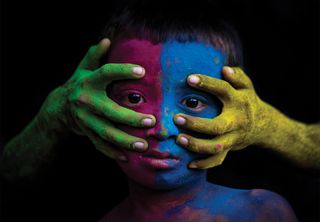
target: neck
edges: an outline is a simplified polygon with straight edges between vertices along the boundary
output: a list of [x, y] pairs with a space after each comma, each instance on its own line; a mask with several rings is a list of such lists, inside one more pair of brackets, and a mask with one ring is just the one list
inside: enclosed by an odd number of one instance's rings
[[201, 177], [196, 181], [192, 181], [192, 183], [186, 184], [182, 186], [175, 189], [167, 190], [155, 190], [141, 186], [133, 181], [129, 181], [130, 194], [128, 199], [131, 205], [136, 212], [147, 212], [151, 214], [160, 213], [165, 214], [171, 210], [187, 206], [187, 202], [188, 203], [196, 202], [201, 196], [201, 191], [204, 190], [207, 183], [206, 180], [206, 175]]

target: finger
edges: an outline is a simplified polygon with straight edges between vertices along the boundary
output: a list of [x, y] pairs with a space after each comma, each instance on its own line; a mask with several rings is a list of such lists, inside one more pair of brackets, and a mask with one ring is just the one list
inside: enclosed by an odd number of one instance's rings
[[112, 159], [116, 159], [122, 161], [127, 161], [127, 158], [121, 150], [119, 149], [114, 148], [111, 144], [103, 140], [97, 135], [93, 132], [83, 125], [81, 126], [80, 126], [85, 135], [89, 137], [89, 138], [96, 148], [98, 150], [104, 154], [105, 155]]
[[236, 119], [235, 115], [228, 115], [228, 111], [224, 112], [218, 116], [212, 119], [197, 117], [191, 116], [184, 114], [180, 113], [175, 115], [174, 118], [174, 122], [179, 126], [184, 129], [197, 132], [202, 133], [209, 135], [220, 135], [229, 132], [238, 128]]
[[111, 43], [109, 39], [105, 38], [104, 38], [96, 45], [90, 47], [90, 48], [82, 60], [79, 65], [79, 68], [84, 69], [90, 70], [92, 71], [98, 68], [99, 67], [100, 59], [105, 55], [109, 48]]
[[155, 125], [156, 121], [155, 116], [146, 114], [139, 113], [121, 106], [115, 102], [104, 95], [103, 97], [99, 96], [94, 96], [86, 94], [82, 94], [79, 98], [79, 102], [85, 105], [92, 111], [113, 121], [135, 127], [150, 127]]
[[224, 150], [232, 148], [237, 146], [239, 135], [237, 132], [231, 132], [220, 136], [218, 136], [212, 139], [202, 139], [190, 136], [191, 135], [183, 134], [179, 134], [177, 138], [177, 142], [182, 146], [187, 149], [193, 152], [204, 154], [213, 154], [218, 153]]
[[93, 72], [91, 78], [90, 76], [89, 82], [99, 85], [103, 87], [104, 87], [114, 80], [133, 79], [138, 79], [144, 76], [145, 74], [145, 69], [142, 67], [138, 65], [132, 64], [114, 64], [110, 63], [104, 65], [94, 72]]
[[244, 72], [241, 68], [237, 67], [233, 67], [233, 68], [226, 66], [224, 67], [223, 67], [222, 71], [224, 79], [228, 81], [234, 88], [239, 89], [253, 89], [253, 85], [251, 80]]
[[226, 81], [215, 78], [212, 77], [199, 74], [193, 74], [189, 76], [187, 80], [190, 86], [192, 86], [196, 88], [207, 92], [217, 96], [222, 102], [230, 101], [235, 93], [235, 89], [227, 82]]
[[77, 122], [78, 121], [80, 125], [84, 125], [104, 140], [109, 142], [119, 147], [124, 148], [130, 150], [140, 151], [144, 151], [147, 149], [148, 145], [146, 141], [140, 138], [132, 136], [119, 129], [114, 127], [109, 121], [100, 119], [100, 117], [93, 115], [88, 110], [81, 108], [76, 111]]
[[194, 161], [189, 164], [189, 168], [196, 169], [206, 169], [215, 167], [221, 165], [224, 160], [225, 160], [226, 156], [229, 151], [229, 149], [227, 149], [219, 153], [209, 157], [208, 158]]

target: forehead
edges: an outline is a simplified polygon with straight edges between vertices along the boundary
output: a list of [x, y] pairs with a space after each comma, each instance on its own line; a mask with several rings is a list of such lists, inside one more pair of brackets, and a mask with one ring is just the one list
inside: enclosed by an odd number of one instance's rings
[[155, 80], [156, 76], [161, 78], [169, 76], [172, 78], [177, 79], [185, 77], [193, 73], [199, 73], [215, 77], [220, 78], [221, 69], [225, 62], [225, 56], [220, 51], [215, 49], [212, 45], [200, 42], [180, 42], [173, 40], [161, 43], [154, 43], [148, 40], [140, 39], [124, 39], [117, 40], [113, 45], [110, 53], [108, 62], [115, 63], [131, 63], [143, 66], [146, 70], [146, 76], [153, 75], [154, 77], [149, 80]]

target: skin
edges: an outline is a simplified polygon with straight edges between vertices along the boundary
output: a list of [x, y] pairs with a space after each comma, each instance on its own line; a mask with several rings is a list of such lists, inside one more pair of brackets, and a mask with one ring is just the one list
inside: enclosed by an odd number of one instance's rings
[[196, 88], [207, 92], [218, 97], [223, 102], [223, 112], [217, 117], [210, 120], [177, 113], [175, 117], [175, 123], [184, 129], [216, 136], [212, 139], [204, 139], [198, 138], [185, 134], [180, 134], [178, 138], [179, 144], [191, 151], [213, 155], [207, 158], [190, 163], [189, 167], [194, 168], [205, 169], [217, 166], [221, 164], [229, 151], [239, 150], [251, 145], [257, 145], [264, 148], [270, 149], [286, 157], [301, 167], [320, 169], [320, 124], [305, 124], [289, 118], [273, 107], [260, 99], [256, 93], [252, 83], [248, 76], [239, 68], [224, 67], [223, 72], [223, 80], [216, 79], [211, 77], [199, 74], [189, 76], [188, 81], [189, 85]]
[[[224, 55], [211, 46], [200, 42], [189, 42], [183, 43], [172, 41], [156, 44], [146, 40], [122, 37], [116, 41], [110, 53], [108, 62], [123, 63], [134, 63], [144, 66], [146, 70], [146, 74], [144, 78], [137, 80], [118, 81], [108, 88], [108, 95], [120, 105], [138, 111], [144, 110], [148, 113], [156, 116], [157, 122], [154, 127], [147, 129], [138, 128], [117, 124], [119, 128], [130, 134], [144, 138], [149, 144], [149, 149], [144, 153], [139, 153], [126, 150], [122, 150], [128, 158], [127, 162], [117, 161], [120, 166], [129, 178], [130, 196], [105, 216], [101, 221], [239, 221], [296, 221], [295, 215], [287, 202], [277, 194], [264, 190], [239, 190], [216, 185], [206, 181], [206, 171], [190, 169], [187, 166], [190, 161], [204, 156], [183, 148], [175, 142], [177, 137], [182, 131], [195, 136], [206, 138], [202, 133], [193, 134], [177, 127], [174, 123], [174, 117], [176, 113], [191, 114], [198, 117], [210, 119], [218, 115], [221, 111], [221, 104], [211, 95], [189, 87], [186, 83], [187, 76], [191, 73], [197, 72], [206, 73], [212, 77], [221, 78], [221, 71], [225, 59]], [[203, 106], [190, 107], [185, 101], [189, 97], [201, 99]], [[146, 164], [145, 159], [163, 160], [161, 166]], [[132, 102], [129, 97], [133, 93], [139, 94], [143, 98], [137, 102]], [[154, 157], [155, 153], [168, 154], [177, 158], [164, 158]]]
[[[174, 114], [182, 112], [199, 116], [211, 118], [217, 115], [220, 111], [220, 107], [214, 97], [186, 86], [186, 78], [185, 73], [192, 73], [196, 71], [206, 73], [212, 73], [211, 75], [221, 79], [221, 70], [225, 58], [221, 53], [206, 46], [190, 43], [187, 49], [176, 42], [167, 43], [160, 46], [151, 44], [147, 41], [129, 40], [119, 40], [115, 42], [115, 49], [111, 50], [109, 57], [108, 62], [113, 63], [134, 63], [145, 67], [147, 75], [139, 81], [121, 81], [113, 85], [109, 90], [110, 97], [120, 105], [134, 110], [138, 112], [144, 111], [149, 114], [154, 115], [157, 119], [156, 125], [148, 130], [117, 124], [118, 128], [132, 135], [142, 138], [148, 142], [149, 148], [144, 154], [123, 150], [128, 159], [128, 163], [119, 163], [123, 170], [129, 175], [134, 175], [142, 178], [131, 178], [136, 181], [144, 181], [146, 186], [151, 183], [154, 188], [153, 178], [155, 174], [151, 171], [147, 171], [139, 164], [133, 164], [139, 161], [140, 155], [148, 155], [153, 151], [169, 153], [179, 157], [182, 163], [176, 173], [182, 175], [186, 178], [191, 179], [190, 171], [186, 170], [186, 165], [191, 161], [202, 156], [193, 152], [184, 152], [181, 147], [175, 143], [175, 139], [179, 133], [184, 131], [178, 129], [173, 120]], [[188, 98], [199, 98], [206, 107], [201, 112], [189, 108], [182, 103]], [[158, 186], [168, 186], [168, 181], [179, 178], [180, 182], [182, 178], [170, 172], [163, 174], [157, 179], [164, 181], [164, 184], [159, 183]], [[128, 94], [133, 92], [141, 94], [145, 101], [140, 104], [130, 104], [127, 98]], [[221, 62], [217, 63], [200, 63], [201, 58], [211, 57]], [[197, 52], [199, 58], [194, 60], [192, 55]], [[139, 174], [132, 174], [131, 171], [142, 172]], [[133, 51], [129, 54], [123, 53], [128, 50]], [[189, 52], [189, 56], [184, 56], [185, 51]], [[161, 71], [164, 75], [158, 75]], [[204, 172], [199, 172], [200, 176]]]
[[89, 137], [97, 149], [109, 157], [118, 159], [124, 161], [126, 158], [119, 149], [113, 149], [114, 144], [122, 148], [140, 151], [146, 149], [148, 145], [145, 140], [129, 135], [115, 127], [109, 120], [126, 124], [136, 127], [149, 127], [155, 124], [155, 118], [151, 115], [140, 114], [120, 106], [107, 97], [105, 89], [112, 81], [122, 79], [137, 79], [144, 76], [145, 70], [140, 66], [133, 64], [106, 64], [100, 67], [100, 59], [103, 57], [110, 46], [110, 40], [104, 39], [98, 45], [91, 47], [70, 79], [63, 85], [51, 92], [42, 106], [40, 111], [29, 125], [18, 135], [11, 140], [5, 147], [1, 158], [1, 168], [3, 175], [10, 179], [18, 179], [30, 177], [38, 173], [43, 166], [49, 163], [59, 147], [59, 142], [70, 133], [75, 133], [79, 135], [85, 135]]
[[[142, 151], [146, 149], [148, 145], [146, 141], [141, 138], [134, 137], [118, 130], [108, 120], [117, 121], [136, 126], [152, 126], [155, 122], [155, 118], [116, 107], [119, 112], [112, 112], [114, 107], [110, 102], [97, 103], [104, 96], [97, 80], [88, 84], [93, 76], [88, 74], [96, 73], [100, 70], [102, 79], [106, 79], [109, 84], [116, 76], [111, 74], [113, 70], [121, 69], [123, 78], [140, 78], [144, 75], [133, 75], [132, 69], [134, 65], [126, 65], [112, 66], [107, 64], [99, 69], [99, 62], [110, 46], [110, 40], [104, 39], [97, 46], [92, 46], [69, 81], [51, 92], [37, 115], [25, 129], [11, 140], [3, 149], [0, 166], [3, 175], [11, 179], [18, 179], [32, 176], [37, 173], [42, 166], [50, 162], [58, 149], [60, 141], [71, 132], [88, 136], [95, 145], [95, 147], [109, 157], [126, 161], [127, 157], [113, 147], [110, 143], [131, 149]], [[206, 91], [218, 97], [223, 103], [223, 110], [221, 115], [217, 118], [209, 120], [182, 114], [178, 114], [175, 118], [175, 123], [180, 127], [195, 132], [202, 132], [216, 136], [216, 139], [203, 141], [186, 134], [181, 134], [178, 141], [180, 145], [195, 152], [212, 154], [212, 156], [202, 160], [193, 162], [188, 166], [194, 168], [205, 169], [219, 165], [223, 162], [229, 150], [237, 150], [252, 144], [256, 144], [276, 152], [288, 158], [301, 167], [320, 169], [320, 151], [319, 147], [320, 124], [305, 124], [289, 118], [273, 107], [260, 99], [254, 91], [251, 81], [240, 68], [225, 67], [222, 71], [224, 80], [219, 80], [199, 74], [200, 83], [192, 83], [188, 81], [191, 87]], [[254, 128], [261, 128], [260, 132], [253, 132]], [[223, 98], [232, 95], [232, 100]], [[182, 121], [178, 121], [179, 117], [184, 117]], [[101, 90], [94, 90], [97, 85]], [[142, 124], [143, 119], [149, 120]], [[103, 123], [98, 115], [103, 117]], [[137, 141], [139, 146], [133, 146]]]

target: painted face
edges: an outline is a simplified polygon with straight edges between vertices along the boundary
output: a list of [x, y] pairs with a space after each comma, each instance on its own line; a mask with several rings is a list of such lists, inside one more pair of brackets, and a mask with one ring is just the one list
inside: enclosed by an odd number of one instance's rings
[[[168, 41], [157, 45], [147, 40], [131, 39], [120, 39], [114, 43], [108, 58], [108, 63], [130, 63], [142, 65], [147, 70], [144, 78], [137, 80], [130, 80], [115, 82], [108, 90], [108, 96], [119, 104], [136, 111], [154, 115], [158, 121], [154, 128], [135, 128], [123, 125], [116, 126], [132, 135], [145, 139], [149, 145], [149, 149], [144, 153], [125, 151], [129, 161], [118, 163], [129, 178], [142, 185], [156, 189], [170, 189], [187, 184], [204, 176], [205, 171], [201, 171], [188, 169], [187, 165], [193, 160], [201, 157], [200, 155], [190, 152], [176, 144], [175, 140], [179, 133], [184, 131], [178, 128], [174, 123], [173, 118], [175, 114], [182, 113], [207, 118], [218, 116], [221, 107], [217, 99], [206, 93], [198, 91], [188, 86], [186, 82], [188, 75], [196, 73], [207, 75], [221, 79], [221, 70], [225, 60], [224, 55], [210, 45], [198, 42], [188, 42], [182, 43], [175, 41]], [[189, 132], [185, 132], [191, 135], [205, 137]]]

